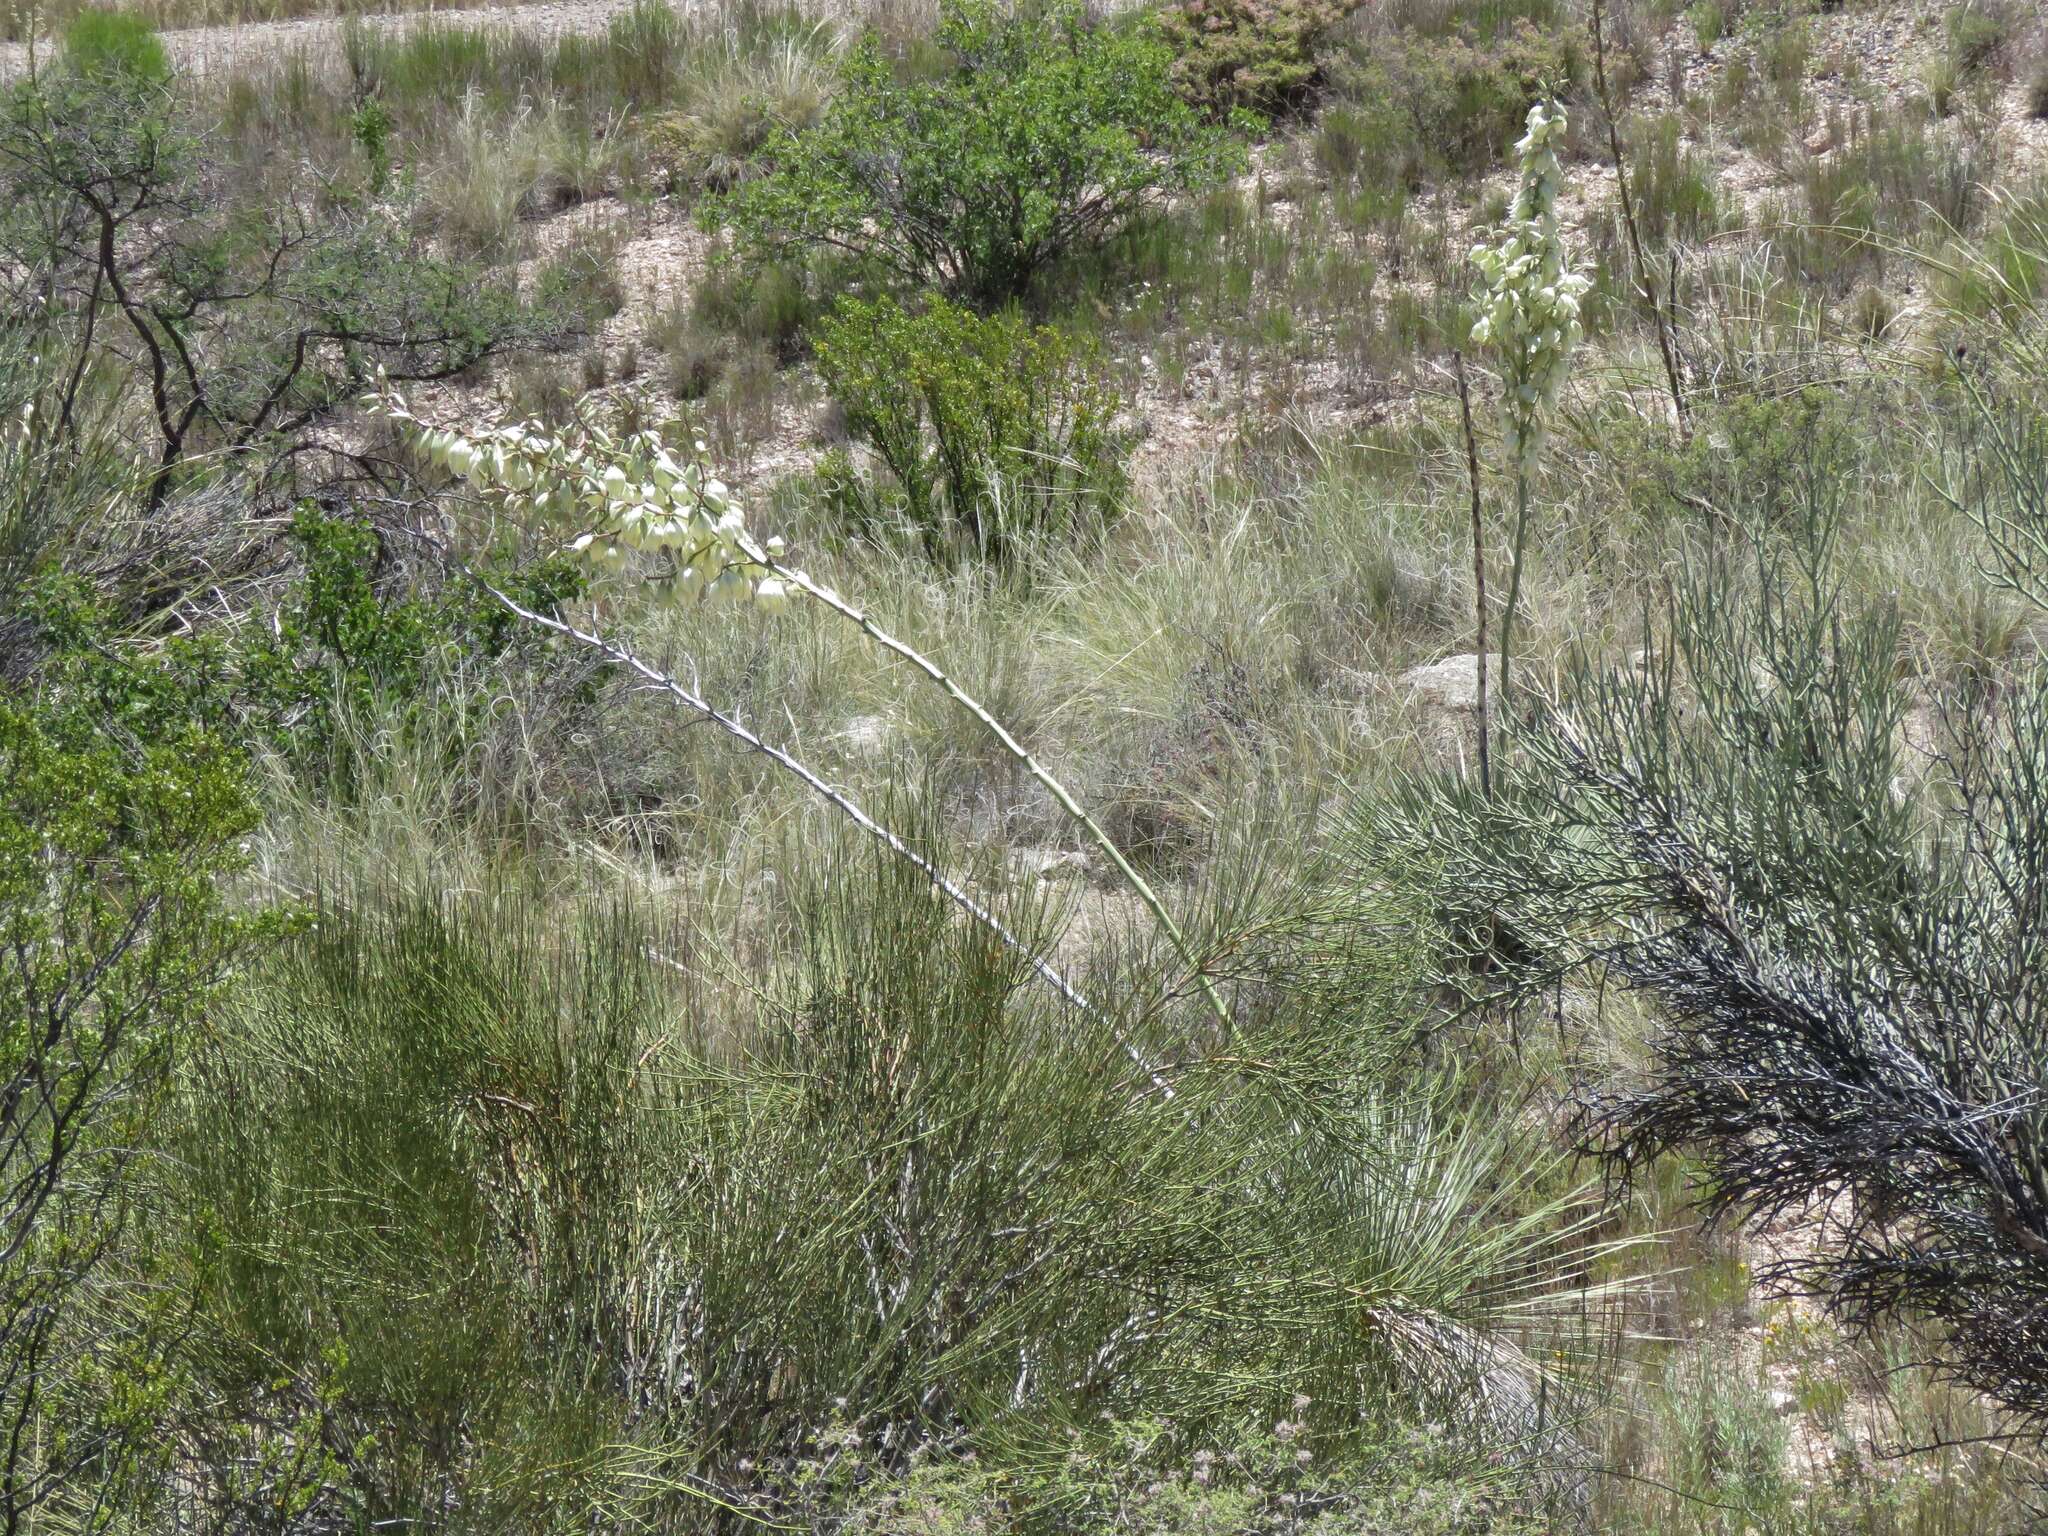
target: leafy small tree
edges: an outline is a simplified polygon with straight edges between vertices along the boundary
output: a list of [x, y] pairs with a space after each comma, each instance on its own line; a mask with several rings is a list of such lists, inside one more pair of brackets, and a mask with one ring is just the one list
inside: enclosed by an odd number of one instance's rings
[[309, 189], [287, 188], [257, 207], [224, 196], [219, 168], [165, 86], [144, 72], [108, 68], [20, 85], [0, 104], [0, 282], [19, 312], [43, 326], [47, 348], [75, 360], [52, 407], [67, 424], [94, 362], [114, 358], [141, 380], [156, 440], [143, 480], [148, 507], [161, 506], [180, 464], [198, 453], [242, 455], [269, 438], [296, 431], [354, 393], [377, 366], [394, 378], [431, 379], [456, 375], [504, 344], [545, 332], [546, 324], [521, 312], [511, 287], [436, 258], [388, 211], [327, 205]]
[[912, 284], [937, 287], [980, 308], [994, 308], [1025, 294], [1039, 273], [1065, 253], [1103, 240], [1161, 196], [1211, 184], [1236, 164], [1241, 152], [1232, 137], [1201, 120], [1173, 89], [1170, 55], [1157, 39], [1137, 31], [1092, 25], [1072, 2], [1008, 10], [992, 0], [944, 0], [936, 39], [945, 66], [933, 77], [902, 81], [872, 33], [851, 50], [842, 87], [813, 127], [780, 130], [762, 155], [774, 169], [708, 205], [710, 216], [731, 225], [752, 262], [768, 263], [824, 246], [851, 253]]
[[1123, 483], [1120, 442], [1112, 422], [1119, 403], [1091, 347], [1051, 327], [1034, 327], [1013, 311], [985, 318], [939, 299], [914, 314], [887, 297], [871, 303], [843, 299], [814, 342], [820, 375], [851, 430], [868, 444], [892, 478], [896, 497], [846, 468], [838, 485], [857, 525], [871, 529], [901, 522], [934, 560], [949, 561], [965, 550], [1000, 564], [1015, 561], [1040, 537], [1097, 534], [1115, 516]]

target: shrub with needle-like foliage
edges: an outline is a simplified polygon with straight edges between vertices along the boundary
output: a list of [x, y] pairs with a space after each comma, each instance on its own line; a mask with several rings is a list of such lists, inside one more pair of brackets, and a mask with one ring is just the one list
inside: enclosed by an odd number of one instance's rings
[[1380, 855], [1425, 860], [1470, 943], [1483, 991], [1506, 1002], [1545, 994], [1566, 981], [1607, 982], [1640, 994], [1655, 1017], [1640, 1070], [1586, 1085], [1581, 1100], [1584, 1144], [1626, 1172], [1678, 1150], [1704, 1159], [1709, 1214], [1811, 1220], [1815, 1238], [1775, 1264], [1773, 1277], [1811, 1291], [1861, 1325], [1909, 1317], [1936, 1325], [1935, 1360], [1948, 1374], [2039, 1423], [2048, 1412], [2048, 1026], [2048, 672], [2017, 677], [1993, 710], [1989, 695], [1955, 696], [1941, 713], [1952, 747], [1931, 747], [1924, 717], [1909, 744], [1897, 617], [1888, 608], [1858, 609], [1844, 592], [1835, 538], [1840, 488], [1810, 462], [1792, 529], [1753, 529], [1749, 563], [1724, 551], [1694, 564], [1639, 666], [1612, 671], [1586, 665], [1500, 759], [1492, 801], [1461, 784], [1426, 785], [1369, 815], [1362, 836]]

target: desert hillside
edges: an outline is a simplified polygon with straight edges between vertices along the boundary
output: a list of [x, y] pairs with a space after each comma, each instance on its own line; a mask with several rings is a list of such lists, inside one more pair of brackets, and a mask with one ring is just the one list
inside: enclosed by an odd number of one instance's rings
[[372, 12], [319, 0], [11, 1], [0, 31], [0, 1518], [19, 1533], [1117, 1532], [1137, 1536], [1958, 1536], [2043, 1529], [2048, 1489], [2048, 16], [2027, 0], [577, 0]]

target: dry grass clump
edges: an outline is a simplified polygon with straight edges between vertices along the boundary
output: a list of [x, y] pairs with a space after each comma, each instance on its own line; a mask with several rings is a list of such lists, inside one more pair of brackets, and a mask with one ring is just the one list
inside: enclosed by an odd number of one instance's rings
[[694, 58], [678, 90], [679, 106], [655, 121], [649, 130], [651, 148], [668, 180], [682, 188], [724, 190], [762, 169], [758, 158], [777, 128], [799, 133], [817, 122], [836, 84], [835, 62], [845, 34], [821, 19], [804, 25], [783, 24], [770, 39], [760, 35], [759, 23], [730, 25], [724, 34], [724, 47], [705, 50]]

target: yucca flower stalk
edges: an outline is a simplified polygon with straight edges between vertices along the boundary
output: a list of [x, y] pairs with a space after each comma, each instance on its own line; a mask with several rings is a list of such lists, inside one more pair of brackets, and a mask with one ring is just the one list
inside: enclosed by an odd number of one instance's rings
[[[601, 423], [583, 422], [572, 436], [552, 433], [535, 420], [474, 437], [423, 423], [383, 380], [365, 404], [398, 424], [429, 460], [463, 477], [477, 497], [511, 516], [537, 516], [570, 529], [564, 550], [602, 572], [631, 575], [664, 601], [742, 599], [775, 610], [799, 595], [818, 601], [928, 678], [979, 722], [1107, 858], [1144, 906], [1189, 971], [1218, 1022], [1228, 1029], [1230, 1013], [1182, 930], [1156, 892], [1091, 814], [990, 712], [929, 658], [882, 629], [863, 609], [785, 560], [786, 544], [779, 536], [756, 538], [730, 488], [705, 470], [701, 440], [688, 460], [678, 460], [659, 432], [610, 433]], [[617, 643], [529, 612], [497, 593], [511, 612], [638, 665]], [[971, 915], [986, 923], [987, 914], [927, 867], [926, 872]], [[854, 818], [902, 854], [907, 846], [860, 815]], [[1060, 982], [1071, 1001], [1079, 996]]]
[[1517, 502], [1508, 593], [1501, 631], [1500, 695], [1505, 702], [1509, 691], [1512, 635], [1519, 599], [1531, 488], [1546, 435], [1545, 419], [1569, 374], [1571, 357], [1583, 334], [1578, 307], [1592, 281], [1577, 269], [1563, 245], [1556, 208], [1562, 174], [1556, 150], [1568, 126], [1563, 108], [1554, 101], [1539, 101], [1529, 110], [1526, 135], [1515, 145], [1521, 176], [1519, 191], [1495, 243], [1475, 246], [1471, 258], [1483, 280], [1476, 298], [1482, 311], [1470, 334], [1474, 345], [1491, 346], [1502, 356], [1502, 437], [1515, 477]]

